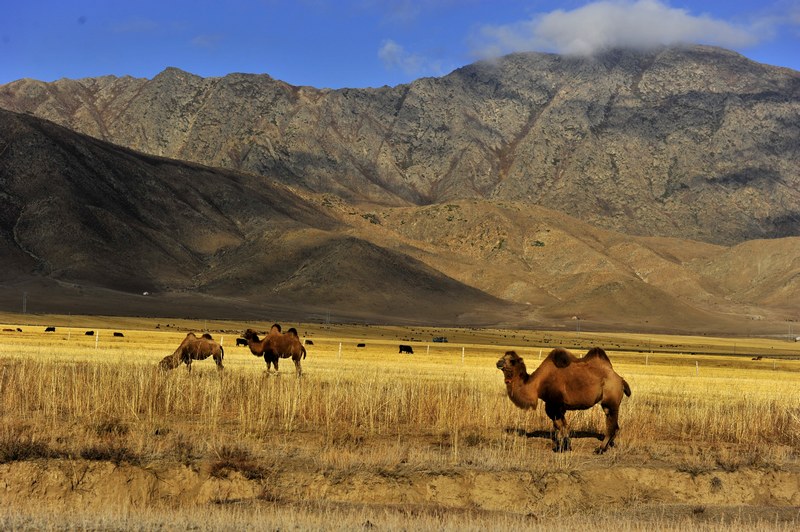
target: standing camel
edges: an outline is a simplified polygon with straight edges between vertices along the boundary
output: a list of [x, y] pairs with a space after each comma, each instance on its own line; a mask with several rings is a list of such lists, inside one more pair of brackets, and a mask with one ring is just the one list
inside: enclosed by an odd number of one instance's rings
[[591, 348], [583, 358], [577, 358], [565, 349], [555, 348], [532, 374], [528, 374], [522, 358], [513, 351], [508, 351], [495, 365], [503, 372], [508, 396], [515, 405], [523, 409], [536, 408], [539, 399], [545, 402], [545, 412], [554, 424], [554, 451], [561, 452], [571, 450], [569, 432], [565, 418], [566, 410], [587, 410], [599, 402], [606, 416], [606, 435], [596, 453], [603, 453], [613, 444], [618, 428], [618, 414], [623, 395], [630, 396], [632, 392], [627, 382], [613, 370], [610, 360], [602, 348]]
[[174, 369], [179, 366], [182, 362], [186, 364], [189, 372], [191, 372], [191, 368], [192, 360], [203, 360], [211, 356], [214, 360], [217, 366], [218, 372], [224, 369], [222, 362], [224, 355], [224, 351], [221, 345], [212, 339], [211, 334], [205, 333], [199, 339], [193, 332], [189, 332], [185, 338], [173, 354], [167, 356], [159, 362], [159, 367], [163, 370], [169, 370]]
[[242, 336], [247, 340], [252, 354], [256, 356], [263, 356], [267, 366], [267, 372], [270, 373], [270, 363], [274, 366], [276, 373], [278, 372], [278, 359], [283, 358], [291, 358], [294, 362], [298, 378], [302, 375], [301, 359], [305, 359], [306, 351], [295, 328], [290, 328], [286, 333], [282, 332], [279, 324], [274, 324], [267, 335], [261, 340], [253, 329], [247, 329]]
[[[278, 358], [269, 347], [269, 335], [260, 340], [258, 334], [252, 329], [247, 329], [242, 336], [246, 341], [249, 348], [252, 354], [257, 357], [263, 357], [267, 366], [268, 375], [271, 371], [270, 365], [273, 364], [277, 374], [278, 368]], [[270, 334], [281, 332], [280, 325], [274, 324], [270, 330]]]

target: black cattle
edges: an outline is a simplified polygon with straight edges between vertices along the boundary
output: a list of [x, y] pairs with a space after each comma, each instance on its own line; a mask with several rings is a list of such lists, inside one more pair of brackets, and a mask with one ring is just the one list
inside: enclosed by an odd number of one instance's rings
[[247, 347], [248, 345], [248, 341], [244, 338], [237, 338], [236, 341], [236, 346], [242, 346]]
[[404, 353], [413, 354], [413, 350], [411, 346], [409, 345], [401, 345], [403, 344], [399, 345], [399, 352], [400, 354]]
[[18, 332], [23, 332], [21, 328], [18, 327], [16, 330]]
[[45, 332], [55, 332], [56, 328], [52, 326], [45, 328]]
[[314, 345], [314, 344], [312, 340], [306, 339], [304, 343], [306, 344], [304, 345]]
[[357, 346], [357, 348], [362, 348], [366, 347], [365, 343], [358, 343]]
[[114, 332], [113, 335], [115, 337], [124, 337], [124, 334], [121, 332]]
[[86, 331], [85, 334], [87, 336], [94, 336], [94, 331]]

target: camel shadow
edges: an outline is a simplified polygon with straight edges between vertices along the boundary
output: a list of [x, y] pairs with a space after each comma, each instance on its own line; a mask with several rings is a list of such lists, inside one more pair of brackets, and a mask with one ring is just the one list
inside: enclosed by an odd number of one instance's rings
[[[540, 438], [550, 440], [554, 440], [554, 431], [548, 430], [541, 430], [527, 431], [523, 429], [509, 427], [504, 430], [508, 434], [515, 434], [518, 436], [530, 438]], [[569, 438], [594, 438], [601, 441], [605, 438], [603, 434], [595, 431], [590, 431], [581, 430], [577, 431], [570, 431]]]

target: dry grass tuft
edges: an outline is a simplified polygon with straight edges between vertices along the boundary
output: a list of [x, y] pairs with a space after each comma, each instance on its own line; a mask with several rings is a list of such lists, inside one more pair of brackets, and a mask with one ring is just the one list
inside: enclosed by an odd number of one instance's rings
[[79, 456], [85, 460], [96, 461], [108, 461], [118, 466], [124, 463], [138, 465], [142, 463], [142, 458], [136, 453], [123, 444], [114, 443], [112, 444], [97, 444], [88, 446], [80, 450]]
[[263, 479], [266, 475], [266, 471], [249, 449], [235, 445], [223, 445], [221, 448], [215, 451], [216, 458], [211, 461], [209, 472], [212, 477], [221, 478], [227, 478], [231, 472], [238, 472], [244, 476], [247, 480], [258, 480]]
[[16, 461], [55, 458], [60, 454], [53, 450], [48, 443], [38, 438], [27, 425], [12, 425], [4, 427], [0, 433], [0, 463], [6, 463]]

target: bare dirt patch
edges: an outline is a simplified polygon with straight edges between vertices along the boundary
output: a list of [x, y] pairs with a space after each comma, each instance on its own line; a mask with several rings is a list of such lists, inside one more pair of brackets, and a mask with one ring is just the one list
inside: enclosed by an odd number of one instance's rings
[[454, 471], [409, 473], [398, 470], [389, 475], [375, 475], [365, 472], [331, 475], [318, 471], [284, 471], [271, 473], [268, 483], [249, 479], [235, 470], [221, 478], [184, 466], [140, 467], [78, 461], [51, 464], [22, 462], [0, 467], [3, 479], [3, 504], [11, 508], [26, 504], [33, 497], [41, 504], [95, 512], [107, 506], [122, 508], [146, 508], [151, 506], [188, 507], [215, 504], [270, 504], [290, 506], [297, 503], [384, 507], [388, 509], [415, 508], [419, 510], [500, 512], [546, 519], [558, 514], [588, 512], [593, 514], [609, 512], [636, 520], [650, 519], [669, 514], [670, 518], [724, 516], [789, 524], [798, 522], [798, 487], [800, 476], [797, 472], [769, 472], [749, 470], [730, 473], [713, 472], [694, 477], [687, 473], [641, 468], [623, 468], [537, 475], [526, 473]]

